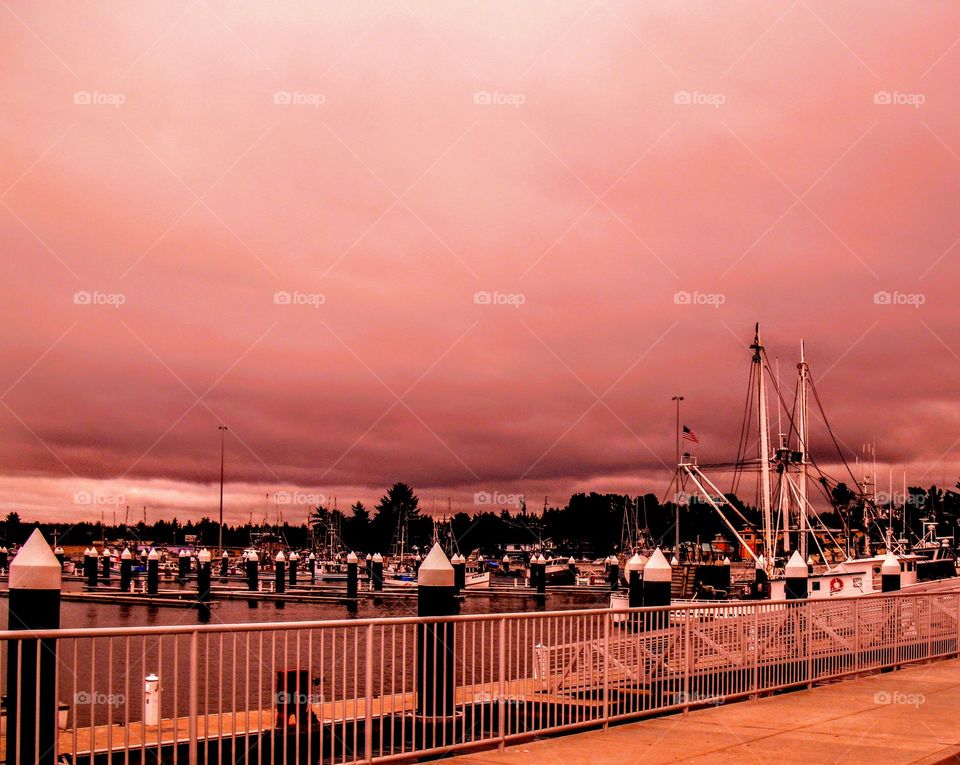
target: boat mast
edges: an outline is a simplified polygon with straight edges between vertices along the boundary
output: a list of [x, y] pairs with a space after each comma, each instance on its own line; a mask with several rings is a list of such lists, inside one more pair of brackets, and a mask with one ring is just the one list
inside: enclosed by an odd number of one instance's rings
[[773, 531], [771, 512], [771, 491], [769, 453], [769, 439], [767, 409], [766, 386], [762, 356], [763, 347], [760, 343], [759, 334], [759, 324], [755, 329], [755, 336], [754, 343], [750, 346], [754, 351], [753, 362], [757, 364], [758, 376], [759, 440], [759, 457], [761, 473], [761, 506], [764, 529], [764, 538], [765, 556], [768, 566], [772, 566], [774, 558]]
[[808, 555], [807, 548], [807, 443], [807, 408], [808, 402], [807, 385], [809, 377], [809, 370], [805, 358], [804, 343], [801, 339], [800, 361], [798, 365], [799, 380], [798, 385], [798, 420], [797, 424], [798, 438], [798, 449], [800, 453], [798, 472], [798, 487], [799, 514], [798, 519], [799, 535], [798, 546], [801, 557], [806, 560]]

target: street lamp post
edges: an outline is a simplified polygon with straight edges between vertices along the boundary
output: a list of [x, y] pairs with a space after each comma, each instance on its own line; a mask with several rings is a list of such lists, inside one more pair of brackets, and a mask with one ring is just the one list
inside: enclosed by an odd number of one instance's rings
[[220, 483], [219, 514], [218, 541], [218, 548], [222, 553], [223, 547], [223, 496], [224, 474], [224, 442], [225, 432], [229, 429], [222, 424], [217, 427], [220, 432], [221, 438]]
[[681, 542], [680, 535], [680, 507], [679, 496], [681, 492], [680, 484], [680, 403], [684, 400], [684, 396], [673, 396], [672, 399], [676, 404], [676, 427], [675, 436], [676, 440], [675, 479], [675, 484], [677, 492], [675, 504], [676, 509], [675, 530], [675, 549], [678, 561], [680, 558], [680, 546]]

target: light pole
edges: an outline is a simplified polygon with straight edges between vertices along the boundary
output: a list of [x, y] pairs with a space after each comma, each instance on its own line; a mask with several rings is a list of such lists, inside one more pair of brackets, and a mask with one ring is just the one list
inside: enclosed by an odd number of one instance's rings
[[224, 442], [225, 432], [229, 429], [222, 424], [217, 427], [220, 432], [221, 438], [220, 483], [219, 514], [218, 541], [218, 548], [222, 553], [223, 547], [223, 496], [224, 474]]
[[676, 509], [675, 530], [675, 549], [678, 561], [681, 557], [680, 550], [680, 505], [679, 496], [681, 492], [680, 481], [680, 403], [684, 400], [684, 396], [673, 396], [672, 399], [676, 404], [676, 427], [675, 436], [676, 440], [675, 479], [675, 483], [677, 492], [675, 504]]

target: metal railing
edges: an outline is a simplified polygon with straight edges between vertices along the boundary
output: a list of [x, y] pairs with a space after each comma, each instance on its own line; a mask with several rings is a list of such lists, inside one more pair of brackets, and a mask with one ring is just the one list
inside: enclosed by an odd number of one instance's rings
[[[0, 632], [4, 693], [32, 679], [42, 686], [42, 663], [35, 664], [36, 678], [17, 677], [25, 653], [39, 640], [56, 657], [55, 696], [66, 707], [57, 710], [57, 741], [35, 741], [39, 748], [57, 746], [60, 757], [71, 763], [96, 762], [376, 762], [503, 744], [523, 738], [706, 705], [958, 653], [960, 641], [960, 593], [905, 594], [833, 600], [690, 605], [624, 611], [598, 610], [392, 619], [21, 632]], [[0, 749], [8, 746], [7, 723], [3, 720]], [[25, 731], [13, 730], [17, 753]], [[159, 676], [159, 683], [145, 684], [147, 674]], [[23, 700], [7, 698], [8, 712]]]

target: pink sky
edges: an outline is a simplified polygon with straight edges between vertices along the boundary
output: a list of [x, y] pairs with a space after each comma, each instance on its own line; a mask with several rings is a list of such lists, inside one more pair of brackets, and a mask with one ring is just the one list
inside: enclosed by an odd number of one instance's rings
[[[769, 353], [791, 377], [801, 336], [831, 421], [852, 456], [865, 441], [876, 440], [878, 460], [914, 483], [955, 482], [960, 468], [956, 383], [960, 366], [958, 313], [960, 160], [960, 8], [955, 3], [797, 2], [758, 3], [504, 2], [234, 3], [200, 2], [0, 3], [0, 225], [4, 254], [0, 395], [0, 509], [64, 521], [127, 505], [181, 518], [217, 513], [218, 421], [227, 423], [228, 518], [242, 520], [273, 491], [299, 492], [288, 515], [299, 516], [314, 495], [372, 502], [397, 479], [411, 483], [429, 508], [435, 498], [472, 511], [474, 492], [499, 492], [562, 502], [572, 490], [663, 491], [673, 453], [673, 394], [686, 396], [684, 419], [702, 435], [704, 460], [734, 457], [753, 321], [761, 321]], [[505, 304], [477, 304], [476, 292], [497, 293]], [[696, 294], [705, 304], [676, 304], [677, 292]]]

